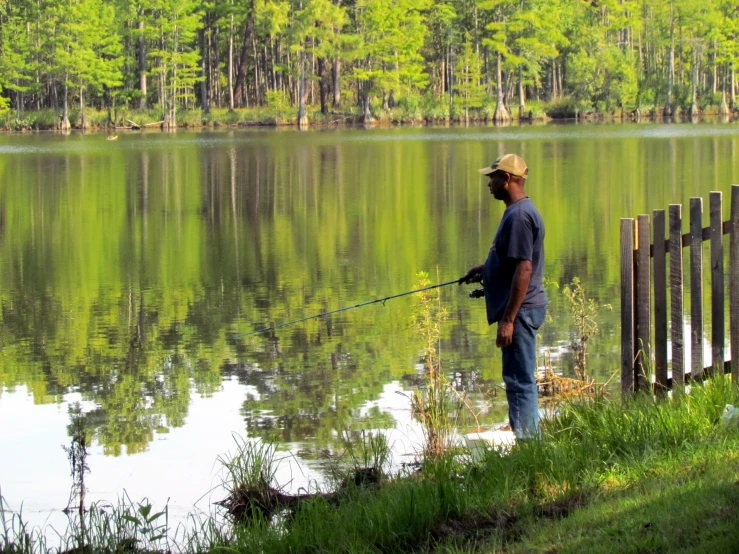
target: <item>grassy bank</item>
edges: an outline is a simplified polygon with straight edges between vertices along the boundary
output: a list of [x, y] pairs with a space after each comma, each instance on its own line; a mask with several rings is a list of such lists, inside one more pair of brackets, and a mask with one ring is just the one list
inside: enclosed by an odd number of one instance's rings
[[[392, 109], [383, 109], [379, 103], [373, 106], [373, 125], [413, 125], [472, 122], [477, 123], [492, 123], [496, 104], [489, 103], [480, 108], [466, 110], [458, 105], [449, 106], [446, 101], [432, 100], [420, 96], [403, 98]], [[297, 126], [297, 109], [286, 102], [275, 102], [268, 106], [241, 108], [231, 111], [225, 108], [215, 108], [206, 113], [199, 109], [179, 109], [177, 115], [177, 127], [185, 128], [259, 126]], [[637, 110], [626, 110], [608, 111], [587, 109], [566, 98], [548, 102], [531, 101], [527, 104], [525, 112], [519, 116], [518, 109], [511, 109], [512, 120], [538, 121], [579, 119], [588, 120], [612, 120], [661, 119], [661, 111], [653, 106], [645, 106]], [[119, 107], [110, 111], [88, 108], [85, 112], [88, 130], [111, 130], [131, 128], [133, 123], [143, 127], [157, 128], [162, 119], [160, 110], [135, 110]], [[0, 117], [0, 129], [7, 131], [42, 130], [53, 130], [59, 127], [61, 113], [52, 109], [20, 112], [8, 111]], [[308, 106], [308, 120], [313, 127], [363, 124], [361, 109], [355, 106], [347, 106], [323, 115], [318, 106]], [[70, 121], [74, 129], [81, 128], [80, 108], [71, 108]], [[702, 113], [709, 116], [717, 115], [719, 106], [707, 106]], [[675, 117], [681, 117], [679, 109]]]
[[[157, 541], [144, 523], [122, 525], [100, 524], [101, 513], [91, 510], [83, 541], [89, 551], [128, 549], [153, 551], [298, 553], [303, 552], [550, 552], [735, 552], [739, 541], [739, 512], [734, 508], [739, 500], [739, 428], [722, 425], [720, 418], [726, 404], [739, 404], [739, 390], [727, 379], [719, 378], [686, 394], [659, 403], [645, 397], [625, 401], [604, 399], [563, 405], [558, 418], [544, 424], [544, 440], [521, 443], [507, 453], [492, 451], [481, 463], [473, 464], [463, 456], [445, 456], [426, 462], [422, 470], [386, 481], [382, 486], [345, 488], [339, 502], [335, 496], [315, 496], [300, 502], [292, 516], [278, 516], [270, 522], [254, 514], [239, 526], [202, 521], [198, 530], [175, 544], [158, 531]], [[0, 552], [44, 552], [48, 546], [6, 527], [5, 536], [0, 538]], [[67, 549], [79, 544], [79, 537], [68, 537]], [[104, 517], [120, 522], [122, 516], [111, 514]]]

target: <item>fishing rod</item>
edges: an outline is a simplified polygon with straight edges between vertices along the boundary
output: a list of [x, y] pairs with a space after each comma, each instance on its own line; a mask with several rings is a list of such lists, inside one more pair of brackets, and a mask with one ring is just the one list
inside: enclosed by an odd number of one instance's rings
[[454, 280], [425, 287], [365, 302], [310, 316], [280, 324], [267, 327], [241, 335], [244, 337], [269, 331], [273, 331], [280, 328], [310, 320], [328, 316], [340, 312], [378, 303], [384, 303], [388, 300], [429, 290], [460, 283], [460, 278]]

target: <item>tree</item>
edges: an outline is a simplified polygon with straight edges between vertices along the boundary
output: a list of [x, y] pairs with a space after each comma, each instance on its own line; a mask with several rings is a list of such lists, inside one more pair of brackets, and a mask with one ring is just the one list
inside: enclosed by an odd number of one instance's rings
[[179, 101], [186, 105], [194, 99], [193, 86], [202, 79], [199, 66], [200, 54], [196, 47], [197, 34], [202, 24], [200, 4], [197, 0], [152, 0], [152, 19], [145, 31], [154, 45], [149, 54], [153, 60], [152, 73], [158, 77], [159, 93], [159, 106], [162, 112], [164, 129], [176, 127], [176, 112]]
[[464, 108], [465, 118], [466, 122], [469, 118], [469, 108], [478, 108], [483, 105], [485, 98], [485, 86], [481, 78], [480, 57], [474, 50], [472, 44], [472, 40], [468, 32], [465, 36], [465, 40], [462, 52], [457, 60], [456, 71], [458, 80], [454, 87], [461, 97], [462, 104]]
[[510, 121], [511, 117], [504, 100], [502, 66], [504, 60], [513, 56], [509, 43], [511, 31], [507, 22], [516, 6], [512, 0], [486, 0], [479, 3], [480, 8], [492, 13], [492, 22], [486, 25], [486, 29], [490, 33], [483, 39], [483, 43], [495, 53], [496, 63], [496, 107], [493, 118], [495, 122], [500, 123]]
[[330, 61], [341, 57], [348, 42], [347, 38], [340, 33], [348, 22], [348, 16], [344, 8], [328, 0], [311, 0], [296, 16], [294, 45], [296, 51], [310, 54], [317, 59], [318, 74], [314, 76], [319, 81], [319, 95], [322, 114], [328, 113], [328, 66]]
[[[7, 2], [0, 7], [4, 11], [3, 16], [4, 21], [0, 27], [0, 85], [4, 90], [9, 91], [15, 96], [15, 109], [20, 117], [23, 111], [23, 93], [39, 89], [34, 82], [35, 65], [34, 60], [35, 49], [32, 35], [27, 28], [29, 21], [37, 18], [37, 9], [33, 3], [17, 1]], [[5, 108], [10, 100], [3, 98]], [[4, 106], [0, 104], [0, 111]]]
[[80, 125], [84, 130], [87, 126], [85, 114], [84, 95], [87, 88], [117, 87], [121, 82], [120, 68], [122, 61], [120, 57], [120, 41], [114, 30], [114, 12], [111, 6], [100, 0], [61, 0], [57, 3], [49, 4], [47, 11], [47, 25], [52, 31], [49, 37], [53, 72], [61, 78], [63, 90], [63, 110], [62, 129], [70, 129], [68, 104], [69, 88], [79, 91], [80, 115]]
[[362, 41], [355, 55], [358, 61], [354, 71], [354, 76], [365, 85], [360, 93], [363, 99], [365, 118], [369, 113], [369, 95], [373, 92], [381, 94], [383, 99], [383, 108], [388, 110], [390, 95], [408, 93], [428, 85], [428, 78], [420, 52], [425, 40], [427, 30], [420, 11], [431, 6], [430, 0], [357, 0], [357, 28]]

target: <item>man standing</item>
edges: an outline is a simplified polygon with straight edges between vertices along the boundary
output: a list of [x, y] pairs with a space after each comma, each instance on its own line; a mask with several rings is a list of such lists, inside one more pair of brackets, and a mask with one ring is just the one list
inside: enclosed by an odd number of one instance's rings
[[536, 379], [536, 335], [546, 316], [547, 299], [542, 282], [544, 263], [544, 223], [538, 211], [524, 190], [528, 169], [523, 159], [514, 153], [499, 157], [491, 166], [477, 171], [489, 178], [488, 187], [495, 198], [504, 202], [506, 207], [487, 259], [483, 265], [473, 267], [459, 280], [459, 284], [483, 282], [488, 324], [498, 323], [496, 345], [502, 350], [504, 379], [509, 407], [509, 421], [517, 438], [539, 437], [538, 398]]

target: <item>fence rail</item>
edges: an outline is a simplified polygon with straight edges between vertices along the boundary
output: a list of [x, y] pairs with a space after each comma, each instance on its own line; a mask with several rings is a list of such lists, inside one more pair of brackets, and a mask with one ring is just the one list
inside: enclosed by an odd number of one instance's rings
[[[709, 227], [703, 227], [703, 198], [691, 198], [689, 205], [689, 231], [683, 234], [683, 205], [671, 204], [668, 210], [654, 210], [651, 216], [643, 214], [636, 218], [621, 218], [621, 375], [622, 393], [629, 394], [649, 386], [650, 372], [654, 373], [654, 391], [662, 396], [670, 389], [684, 386], [686, 382], [703, 380], [717, 369], [732, 373], [733, 382], [739, 382], [739, 185], [733, 185], [731, 191], [731, 214], [729, 220], [722, 222], [723, 192], [711, 192], [709, 199]], [[711, 362], [706, 368], [704, 362], [704, 242], [710, 242], [710, 272]], [[690, 293], [690, 358], [686, 368], [685, 351], [684, 268], [683, 249], [688, 249]], [[732, 354], [730, 361], [726, 359], [724, 235], [729, 235], [729, 342]], [[671, 378], [668, 378], [668, 346], [671, 354]]]

